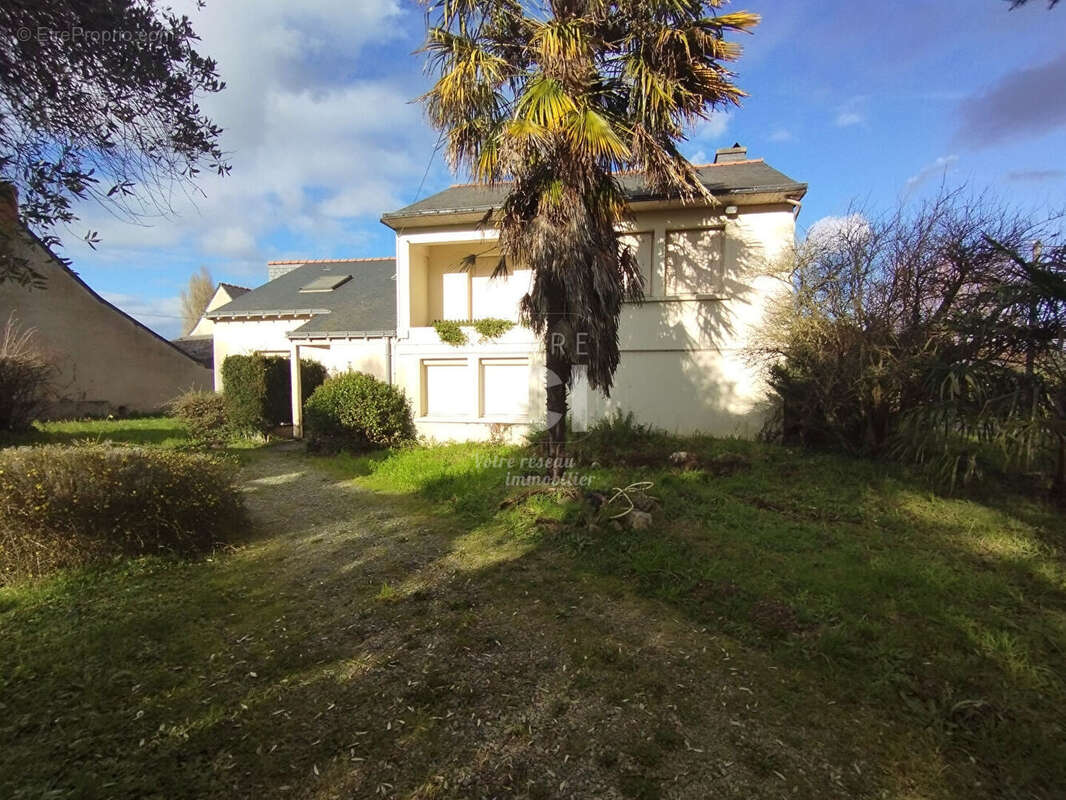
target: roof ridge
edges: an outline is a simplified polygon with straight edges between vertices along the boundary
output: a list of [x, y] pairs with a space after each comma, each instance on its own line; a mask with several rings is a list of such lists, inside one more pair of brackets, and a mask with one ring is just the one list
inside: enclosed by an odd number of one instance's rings
[[340, 263], [381, 261], [394, 260], [396, 256], [383, 256], [381, 257], [351, 258], [331, 258], [309, 259], [275, 260], [268, 261], [266, 265], [288, 265], [318, 263]]
[[[759, 163], [764, 163], [765, 159], [761, 157], [760, 158], [746, 159], [724, 162], [713, 162], [698, 164], [691, 164], [693, 168], [698, 170], [710, 167], [720, 167]], [[491, 184], [484, 182], [453, 183], [448, 188], [465, 188], [479, 186], [490, 186]], [[621, 170], [613, 174], [617, 175], [626, 175], [641, 174], [645, 170], [635, 169], [629, 170]], [[513, 183], [513, 179], [505, 179], [497, 182], [500, 183]]]
[[226, 286], [226, 287], [239, 289], [247, 291], [251, 291], [252, 290], [248, 287], [224, 281], [220, 281], [218, 286]]

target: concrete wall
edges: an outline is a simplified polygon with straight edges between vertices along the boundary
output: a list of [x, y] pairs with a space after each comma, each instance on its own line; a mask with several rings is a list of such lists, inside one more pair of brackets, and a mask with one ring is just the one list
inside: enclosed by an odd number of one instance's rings
[[366, 373], [388, 383], [388, 339], [383, 337], [362, 339], [338, 339], [306, 341], [298, 340], [300, 360], [313, 360], [323, 364], [331, 375], [354, 371]]
[[[789, 290], [781, 259], [794, 240], [794, 218], [791, 204], [740, 206], [738, 214], [726, 216], [723, 208], [644, 208], [625, 229], [624, 241], [633, 247], [644, 276], [646, 303], [625, 307], [620, 323], [621, 362], [610, 399], [578, 382], [570, 396], [573, 416], [593, 422], [611, 412], [632, 412], [638, 420], [682, 433], [753, 436], [764, 421], [766, 388], [756, 367], [743, 354], [771, 299]], [[476, 278], [496, 262], [493, 232], [464, 227], [439, 226], [403, 232], [397, 236], [397, 271], [398, 335], [395, 358], [396, 381], [411, 397], [420, 433], [439, 439], [482, 439], [504, 424], [515, 434], [544, 423], [544, 365], [540, 345], [527, 330], [516, 329], [497, 342], [481, 344], [471, 331], [471, 344], [458, 349], [440, 342], [429, 322], [451, 316], [445, 311], [463, 307], [461, 292], [469, 292], [469, 319], [490, 316], [516, 319], [514, 305], [528, 283], [528, 273], [513, 277], [476, 310]], [[528, 415], [485, 415], [485, 359], [528, 359]], [[443, 393], [465, 393], [465, 402], [433, 402], [434, 376], [426, 370], [450, 361], [457, 371], [438, 383]], [[476, 271], [460, 278], [462, 257], [468, 253], [479, 254]]]
[[215, 320], [214, 333], [214, 387], [216, 391], [222, 391], [222, 382], [221, 371], [225, 358], [230, 355], [245, 355], [257, 353], [290, 356], [290, 343], [286, 335], [290, 331], [306, 323], [310, 316], [279, 319], [263, 319], [237, 320], [223, 319]]
[[[230, 355], [245, 355], [257, 353], [290, 357], [293, 343], [285, 336], [288, 332], [305, 324], [310, 317], [284, 318], [286, 319], [242, 320], [221, 319], [215, 321], [214, 336], [215, 377], [214, 384], [216, 391], [222, 391], [221, 369], [225, 358]], [[364, 339], [296, 340], [300, 347], [300, 358], [317, 361], [323, 364], [331, 374], [353, 371], [367, 372], [383, 380], [387, 380], [387, 347], [385, 338]]]
[[22, 326], [36, 328], [39, 345], [55, 360], [59, 370], [54, 382], [55, 399], [45, 413], [52, 418], [119, 413], [126, 411], [148, 412], [157, 410], [186, 389], [210, 389], [212, 372], [102, 299], [59, 263], [43, 246], [34, 243], [23, 246], [20, 252], [46, 280], [45, 289], [33, 289], [0, 282], [0, 316], [5, 322], [12, 311]]

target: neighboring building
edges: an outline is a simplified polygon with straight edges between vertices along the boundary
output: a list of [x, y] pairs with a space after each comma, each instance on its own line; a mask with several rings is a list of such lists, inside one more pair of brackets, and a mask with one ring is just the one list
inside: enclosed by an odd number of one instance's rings
[[214, 323], [206, 315], [216, 309], [249, 292], [248, 288], [226, 283], [219, 283], [203, 314], [189, 333], [172, 342], [188, 355], [203, 365], [213, 370], [213, 335]]
[[225, 357], [236, 354], [263, 353], [310, 359], [323, 363], [330, 372], [363, 371], [385, 380], [391, 379], [391, 340], [395, 333], [395, 258], [269, 262], [269, 282], [206, 314], [214, 326], [214, 384], [217, 391], [222, 389], [221, 370]]
[[208, 316], [209, 313], [245, 294], [252, 290], [248, 288], [222, 282], [218, 284], [215, 292], [205, 309], [204, 313], [193, 328], [182, 338], [190, 338], [209, 337], [213, 335], [214, 323]]
[[64, 418], [115, 413], [156, 411], [184, 390], [210, 388], [211, 372], [164, 339], [99, 296], [17, 220], [17, 202], [10, 186], [0, 195], [0, 220], [4, 225], [19, 226], [23, 235], [12, 237], [19, 257], [27, 259], [31, 267], [45, 278], [45, 288], [30, 288], [7, 281], [0, 284], [0, 316], [5, 322], [13, 312], [22, 328], [34, 328], [39, 346], [58, 366], [53, 383], [54, 397], [42, 415], [47, 418]]
[[[432, 323], [439, 320], [518, 319], [518, 303], [530, 286], [531, 272], [519, 269], [497, 280], [490, 277], [498, 261], [497, 232], [480, 223], [505, 198], [506, 186], [458, 185], [385, 216], [381, 221], [396, 232], [396, 259], [270, 262], [271, 282], [206, 315], [215, 323], [215, 386], [221, 388], [219, 371], [226, 354], [260, 351], [316, 359], [333, 371], [363, 370], [402, 387], [411, 400], [419, 433], [440, 440], [484, 439], [504, 431], [516, 437], [546, 422], [544, 343], [519, 324], [494, 341], [483, 341], [471, 326], [466, 329], [468, 343], [457, 347], [442, 341]], [[699, 167], [700, 176], [715, 199], [709, 203], [658, 197], [648, 191], [638, 173], [621, 177], [631, 202], [632, 221], [624, 227], [624, 241], [634, 248], [644, 276], [646, 302], [624, 307], [620, 327], [621, 360], [609, 400], [579, 379], [569, 397], [572, 425], [578, 430], [612, 412], [632, 412], [638, 421], [682, 433], [753, 436], [764, 422], [766, 388], [757, 369], [745, 359], [744, 349], [763, 318], [767, 300], [788, 291], [787, 269], [779, 261], [794, 241], [795, 217], [807, 188], [737, 147], [718, 150], [715, 163]], [[294, 401], [294, 419], [299, 427], [301, 408]]]

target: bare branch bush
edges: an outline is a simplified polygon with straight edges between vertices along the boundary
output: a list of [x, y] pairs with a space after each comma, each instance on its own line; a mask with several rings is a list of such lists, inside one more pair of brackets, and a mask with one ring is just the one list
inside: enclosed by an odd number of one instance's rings
[[0, 431], [18, 431], [29, 427], [46, 399], [55, 370], [55, 365], [37, 345], [36, 329], [22, 328], [13, 312], [0, 330]]
[[[1044, 247], [1042, 268], [1026, 258], [1035, 241], [1055, 242], [1060, 215], [1035, 218], [1002, 205], [988, 195], [950, 189], [913, 208], [902, 206], [880, 217], [855, 212], [830, 225], [816, 226], [793, 253], [792, 292], [775, 309], [751, 352], [764, 363], [781, 412], [775, 433], [788, 441], [868, 455], [896, 456], [931, 466], [949, 486], [978, 476], [984, 463], [1032, 467], [1040, 451], [1047, 452], [1048, 436], [1033, 434], [1033, 422], [1052, 412], [1055, 364], [1061, 363], [1061, 304], [1054, 296], [1054, 264], [1061, 260], [1062, 248]], [[1027, 410], [1028, 439], [1016, 423], [1022, 407]], [[1039, 393], [1047, 402], [1032, 400]]]

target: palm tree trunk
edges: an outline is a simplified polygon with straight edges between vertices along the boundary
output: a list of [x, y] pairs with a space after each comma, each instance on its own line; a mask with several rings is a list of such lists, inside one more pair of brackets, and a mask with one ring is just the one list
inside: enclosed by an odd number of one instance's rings
[[550, 461], [549, 473], [553, 479], [561, 477], [565, 458], [567, 401], [567, 388], [566, 379], [569, 374], [569, 365], [561, 348], [553, 345], [554, 327], [550, 322], [545, 337], [547, 386], [546, 390], [548, 449], [546, 456]]

